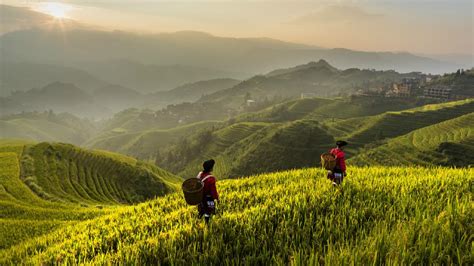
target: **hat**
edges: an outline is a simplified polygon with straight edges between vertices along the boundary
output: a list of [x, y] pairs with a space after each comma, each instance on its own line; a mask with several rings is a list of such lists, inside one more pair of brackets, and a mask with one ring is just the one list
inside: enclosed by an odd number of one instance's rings
[[212, 159], [208, 160], [203, 163], [203, 168], [204, 172], [210, 172], [212, 170], [215, 163], [216, 162]]
[[348, 143], [347, 142], [342, 140], [338, 140], [337, 142], [336, 140], [336, 145], [340, 147], [348, 145]]

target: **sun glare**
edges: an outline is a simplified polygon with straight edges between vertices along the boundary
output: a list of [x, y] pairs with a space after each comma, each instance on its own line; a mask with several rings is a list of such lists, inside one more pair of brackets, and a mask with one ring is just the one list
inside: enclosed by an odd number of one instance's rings
[[43, 13], [45, 13], [54, 17], [58, 19], [67, 18], [67, 12], [71, 10], [73, 8], [69, 5], [60, 3], [52, 2], [47, 2], [45, 3], [41, 3], [37, 9], [39, 11]]

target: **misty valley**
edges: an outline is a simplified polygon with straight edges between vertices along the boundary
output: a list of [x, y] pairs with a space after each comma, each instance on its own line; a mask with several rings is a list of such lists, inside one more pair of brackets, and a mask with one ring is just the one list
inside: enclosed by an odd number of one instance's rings
[[[162, 3], [169, 17], [155, 9], [160, 2], [119, 3], [83, 4], [79, 1], [24, 3], [9, 0], [0, 6], [0, 192], [0, 265], [113, 264], [148, 265], [345, 265], [426, 264], [473, 265], [474, 123], [474, 50], [435, 54], [436, 47], [426, 47], [426, 52], [401, 52], [367, 38], [366, 46], [380, 45], [381, 49], [328, 48], [297, 40], [299, 27], [332, 40], [342, 28], [381, 24], [392, 27], [380, 13], [409, 8], [403, 4], [331, 4], [323, 2], [318, 8], [309, 3], [278, 3], [271, 7], [259, 2], [239, 3]], [[245, 23], [232, 11], [226, 20], [216, 13], [235, 6], [248, 11], [247, 17], [268, 31], [269, 39]], [[297, 19], [281, 21], [281, 38], [264, 22], [308, 9], [316, 11]], [[130, 29], [141, 26], [140, 15], [162, 31], [150, 32]], [[431, 12], [442, 12], [448, 3], [441, 2], [419, 19], [435, 19]], [[274, 12], [255, 17], [250, 9]], [[189, 21], [195, 21], [197, 30], [183, 25]], [[400, 38], [400, 47], [414, 43]], [[407, 16], [422, 12], [416, 7]], [[228, 34], [221, 34], [220, 27], [228, 28]], [[433, 36], [420, 34], [417, 41]], [[409, 29], [403, 22], [397, 22], [400, 28]], [[218, 18], [222, 26], [210, 22]], [[472, 42], [472, 22], [468, 34]]]

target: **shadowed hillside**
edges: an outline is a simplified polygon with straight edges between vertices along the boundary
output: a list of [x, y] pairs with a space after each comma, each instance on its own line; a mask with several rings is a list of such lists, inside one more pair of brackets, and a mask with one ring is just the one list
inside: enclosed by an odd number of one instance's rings
[[327, 150], [335, 140], [320, 128], [318, 122], [309, 120], [298, 120], [293, 122], [283, 123], [270, 123], [252, 122], [236, 123], [216, 131], [204, 130], [190, 137], [184, 139], [167, 149], [160, 150], [157, 159], [161, 166], [174, 172], [179, 172], [181, 176], [188, 177], [195, 176], [200, 169], [200, 166], [205, 159], [214, 158], [219, 166], [215, 174], [222, 178], [234, 177], [252, 174], [312, 166], [318, 160], [320, 154]]

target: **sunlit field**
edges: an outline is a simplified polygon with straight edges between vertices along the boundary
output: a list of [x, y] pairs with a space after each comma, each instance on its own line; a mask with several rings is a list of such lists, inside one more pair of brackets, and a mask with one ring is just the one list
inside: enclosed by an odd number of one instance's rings
[[308, 169], [261, 175], [237, 180], [225, 180], [218, 183], [222, 198], [218, 206], [218, 213], [213, 219], [209, 227], [197, 219], [196, 208], [186, 206], [180, 192], [135, 206], [118, 209], [112, 214], [63, 228], [46, 235], [23, 242], [1, 252], [2, 264], [11, 263], [54, 264], [58, 263], [129, 264], [255, 264], [266, 263], [302, 265], [315, 264], [472, 264], [473, 211], [472, 204], [474, 174], [473, 169], [370, 167], [366, 168], [351, 168], [348, 176], [340, 188], [334, 188], [325, 177], [322, 170]]

